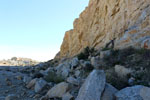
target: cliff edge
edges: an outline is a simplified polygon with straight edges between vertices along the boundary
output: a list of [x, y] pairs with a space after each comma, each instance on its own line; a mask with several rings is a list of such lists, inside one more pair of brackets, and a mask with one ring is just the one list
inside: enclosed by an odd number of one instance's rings
[[60, 55], [61, 59], [63, 57], [71, 57], [77, 54], [82, 51], [85, 47], [93, 47], [97, 49], [105, 47], [106, 44], [112, 40], [115, 39], [114, 48], [120, 49], [125, 48], [131, 46], [138, 48], [144, 47], [145, 48], [150, 49], [150, 0], [90, 0], [88, 7], [80, 14], [79, 18], [75, 19], [74, 23], [73, 24], [74, 28], [71, 30], [66, 32], [64, 38], [63, 42], [61, 46]]

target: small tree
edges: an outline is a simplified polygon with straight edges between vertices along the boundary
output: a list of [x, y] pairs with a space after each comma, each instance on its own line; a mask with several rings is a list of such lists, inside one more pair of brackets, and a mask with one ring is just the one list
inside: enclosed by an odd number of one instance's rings
[[17, 57], [13, 57], [10, 59], [16, 61], [17, 59]]

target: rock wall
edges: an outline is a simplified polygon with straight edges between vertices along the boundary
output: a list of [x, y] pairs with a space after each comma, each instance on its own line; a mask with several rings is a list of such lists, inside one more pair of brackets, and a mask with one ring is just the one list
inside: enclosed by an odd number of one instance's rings
[[66, 32], [64, 38], [63, 42], [61, 46], [60, 55], [60, 57], [70, 57], [75, 55], [82, 51], [87, 46], [96, 48], [97, 49], [104, 47], [109, 41], [115, 38], [116, 38], [115, 43], [115, 48], [123, 48], [131, 46], [138, 47], [136, 48], [142, 47], [150, 49], [150, 0], [90, 0], [88, 7], [80, 14], [79, 18], [75, 19], [74, 24], [73, 22], [74, 28], [71, 30]]

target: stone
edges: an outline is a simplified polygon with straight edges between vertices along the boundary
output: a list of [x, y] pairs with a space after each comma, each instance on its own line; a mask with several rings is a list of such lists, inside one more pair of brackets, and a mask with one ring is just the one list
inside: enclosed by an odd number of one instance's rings
[[24, 76], [23, 81], [24, 82], [27, 84], [32, 80], [32, 77]]
[[79, 77], [81, 73], [80, 70], [76, 70], [75, 73], [75, 77]]
[[12, 94], [8, 95], [5, 99], [6, 100], [17, 100], [19, 98], [16, 96], [17, 95]]
[[150, 88], [148, 87], [147, 87], [140, 85], [136, 85], [138, 86], [128, 87], [121, 90], [115, 94], [116, 100], [150, 100], [150, 94], [149, 96], [150, 90]]
[[101, 65], [100, 60], [101, 60], [99, 56], [95, 57], [92, 57], [91, 59], [91, 63], [94, 68], [98, 69]]
[[116, 88], [111, 85], [107, 83], [105, 86], [105, 88], [101, 97], [101, 100], [115, 100], [115, 93], [119, 92], [118, 91]]
[[33, 79], [28, 83], [26, 87], [30, 89], [31, 87], [32, 89], [38, 80], [36, 77], [35, 79]]
[[132, 77], [128, 79], [128, 84], [132, 86], [133, 84], [134, 86], [135, 78]]
[[16, 76], [17, 81], [18, 80], [22, 80], [22, 76]]
[[44, 80], [43, 79], [39, 79], [35, 84], [34, 91], [36, 92], [40, 92], [47, 84], [48, 83]]
[[72, 57], [80, 53], [83, 49], [87, 47], [87, 46], [92, 48], [93, 47], [98, 50], [100, 48], [104, 48], [106, 45], [108, 43], [114, 39], [114, 49], [121, 49], [126, 48], [132, 46], [138, 48], [143, 47], [143, 43], [145, 48], [150, 48], [149, 41], [146, 40], [150, 37], [150, 17], [149, 19], [150, 11], [150, 4], [149, 0], [97, 0], [90, 0], [88, 5], [82, 13], [80, 14], [79, 18], [75, 19], [74, 23], [73, 24], [74, 28], [66, 32], [61, 47], [60, 54], [60, 58], [65, 57]]
[[115, 71], [119, 77], [127, 77], [128, 74], [132, 73], [132, 70], [128, 68], [124, 68], [126, 67], [120, 65], [116, 65], [115, 67]]
[[69, 93], [67, 93], [63, 95], [62, 100], [72, 100], [73, 98], [73, 96]]
[[77, 97], [76, 100], [100, 100], [100, 98], [105, 87], [106, 79], [104, 71], [100, 70], [93, 70], [87, 78], [84, 83], [81, 87], [80, 89]]
[[79, 62], [78, 58], [74, 58], [70, 61], [71, 65], [71, 69], [73, 70], [75, 66], [76, 67], [79, 63]]
[[50, 98], [60, 97], [60, 98], [66, 93], [69, 88], [69, 84], [64, 82], [62, 82], [58, 84], [53, 87], [47, 92], [46, 96], [48, 96]]
[[67, 78], [71, 69], [70, 68], [70, 64], [66, 62], [61, 64], [60, 64], [54, 69], [56, 70], [58, 75], [61, 75], [66, 78], [66, 76]]
[[75, 85], [79, 85], [79, 81], [73, 77], [71, 76], [67, 78], [67, 82]]

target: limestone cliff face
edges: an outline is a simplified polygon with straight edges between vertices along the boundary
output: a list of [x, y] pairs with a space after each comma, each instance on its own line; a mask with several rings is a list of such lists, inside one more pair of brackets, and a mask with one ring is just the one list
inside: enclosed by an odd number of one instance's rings
[[142, 47], [150, 49], [150, 0], [90, 0], [88, 7], [81, 13], [79, 18], [75, 19], [74, 24], [74, 29], [71, 30], [66, 32], [61, 48], [60, 53], [60, 57], [70, 57], [75, 55], [79, 53], [83, 48], [87, 47], [87, 46], [96, 48], [96, 49], [104, 47], [108, 42], [114, 38], [116, 38], [115, 43], [115, 48], [123, 48], [131, 46], [138, 47]]

